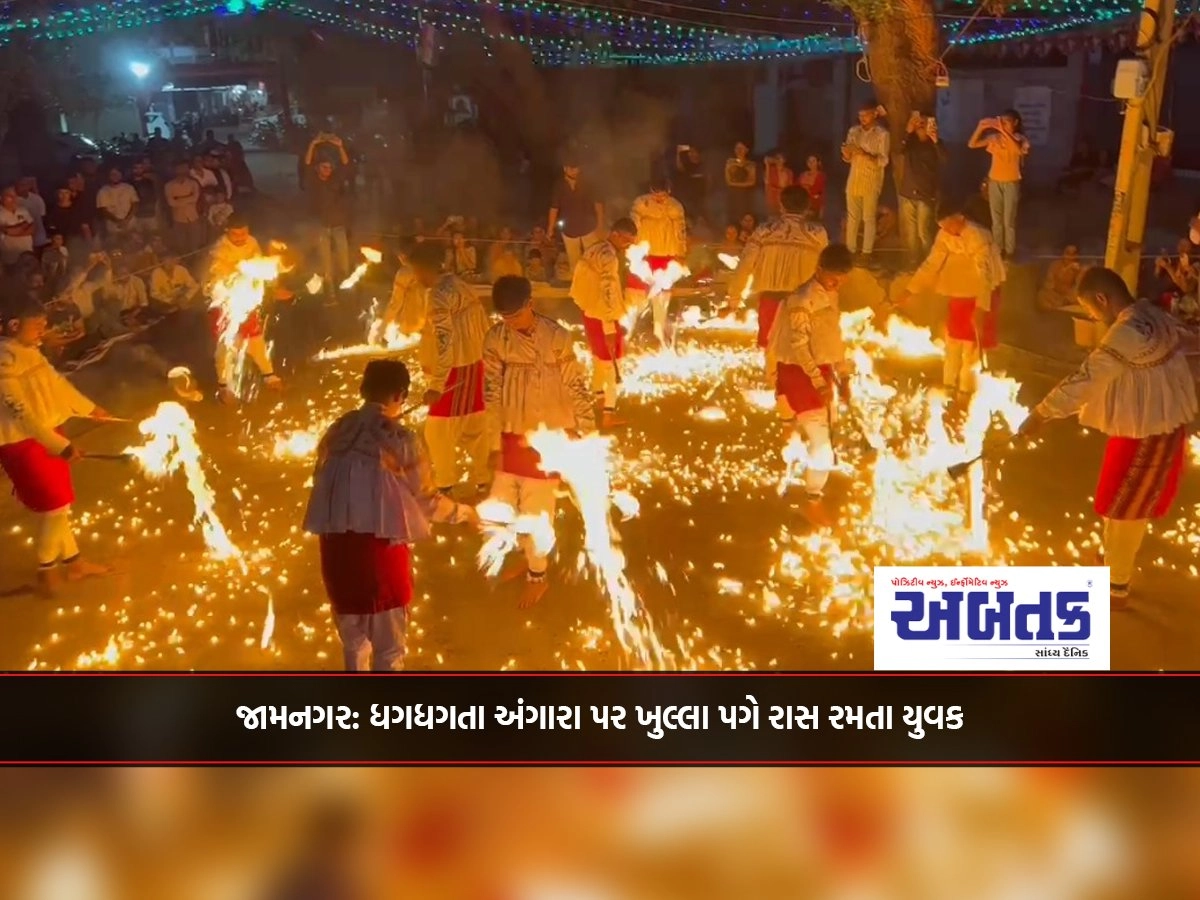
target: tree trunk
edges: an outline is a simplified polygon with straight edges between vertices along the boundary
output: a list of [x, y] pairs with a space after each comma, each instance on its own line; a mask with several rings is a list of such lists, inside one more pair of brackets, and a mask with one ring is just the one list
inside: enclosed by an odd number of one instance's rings
[[891, 138], [893, 178], [899, 186], [903, 165], [899, 152], [910, 114], [915, 110], [932, 115], [936, 110], [936, 92], [935, 79], [939, 62], [940, 38], [932, 0], [891, 0], [884, 9], [863, 10], [858, 14], [865, 41], [871, 80], [878, 102], [886, 108]]

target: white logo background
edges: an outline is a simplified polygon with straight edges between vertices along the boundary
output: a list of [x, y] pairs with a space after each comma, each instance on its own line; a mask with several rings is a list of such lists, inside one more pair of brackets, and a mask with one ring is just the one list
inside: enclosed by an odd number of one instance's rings
[[[1073, 671], [1107, 671], [1110, 667], [1110, 584], [1108, 567], [960, 567], [908, 566], [874, 568], [875, 631], [874, 638], [874, 669], [888, 671], [1023, 671], [1046, 672]], [[1086, 608], [1091, 620], [1091, 635], [1086, 641], [986, 640], [902, 640], [891, 614], [910, 610], [910, 601], [896, 601], [897, 591], [924, 591], [927, 603], [938, 600], [945, 589], [966, 592], [986, 590], [993, 596], [998, 589], [1014, 592], [1014, 606], [1037, 601], [1041, 592], [1084, 591], [1090, 598]], [[954, 579], [981, 579], [988, 587], [954, 585]], [[1086, 657], [1061, 655], [1069, 647], [1088, 651]], [[966, 635], [966, 614], [964, 597], [961, 634]], [[924, 585], [902, 583], [919, 579]], [[943, 587], [930, 587], [931, 582], [941, 582]], [[1037, 655], [1056, 651], [1059, 655]], [[1056, 632], [1061, 623], [1055, 620]]]

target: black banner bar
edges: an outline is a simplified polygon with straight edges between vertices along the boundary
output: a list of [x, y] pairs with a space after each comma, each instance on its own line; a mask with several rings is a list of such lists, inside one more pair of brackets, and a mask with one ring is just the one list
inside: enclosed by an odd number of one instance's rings
[[1199, 675], [930, 675], [713, 673], [681, 674], [424, 674], [369, 675], [135, 674], [0, 674], [6, 716], [0, 764], [477, 764], [481, 765], [614, 764], [945, 764], [1116, 765], [1200, 763]]

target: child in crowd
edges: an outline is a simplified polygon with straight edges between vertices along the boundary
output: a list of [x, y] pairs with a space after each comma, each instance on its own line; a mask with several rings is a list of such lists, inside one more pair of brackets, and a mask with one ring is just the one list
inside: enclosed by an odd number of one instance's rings
[[1055, 310], [1070, 306], [1076, 302], [1075, 288], [1082, 271], [1078, 247], [1074, 245], [1068, 245], [1060, 258], [1051, 263], [1037, 297], [1038, 306], [1045, 310]]
[[543, 259], [542, 252], [536, 248], [528, 252], [526, 266], [526, 274], [530, 281], [535, 283], [547, 281], [547, 271]]
[[413, 594], [412, 544], [430, 537], [432, 521], [477, 525], [479, 520], [474, 508], [455, 502], [433, 488], [429, 464], [418, 437], [398, 422], [409, 394], [410, 376], [406, 365], [396, 360], [373, 360], [366, 367], [360, 387], [363, 406], [340, 417], [321, 438], [304, 528], [319, 538], [322, 576], [349, 671], [400, 671], [403, 667], [407, 610]]
[[16, 498], [40, 519], [35, 542], [38, 565], [38, 588], [43, 595], [53, 595], [63, 574], [71, 581], [110, 573], [109, 568], [84, 561], [77, 544], [70, 516], [75, 497], [69, 465], [82, 454], [61, 432], [62, 424], [75, 417], [107, 419], [110, 415], [80, 392], [50, 364], [39, 348], [48, 328], [47, 316], [41, 305], [28, 295], [11, 298], [2, 310], [3, 334], [0, 338], [0, 466], [11, 481]]

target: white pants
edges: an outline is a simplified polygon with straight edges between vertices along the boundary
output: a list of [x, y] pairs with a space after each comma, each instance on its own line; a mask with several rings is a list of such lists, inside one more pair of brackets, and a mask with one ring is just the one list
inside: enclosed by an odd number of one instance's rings
[[604, 409], [610, 411], [615, 410], [618, 394], [618, 388], [616, 364], [611, 361], [597, 359], [593, 358], [592, 379], [593, 392], [602, 395]]
[[335, 615], [335, 623], [343, 648], [346, 671], [403, 671], [407, 614], [403, 607], [384, 612], [362, 615]]
[[459, 480], [459, 451], [465, 452], [471, 463], [472, 485], [485, 485], [489, 482], [491, 474], [488, 468], [488, 452], [486, 428], [486, 414], [481, 412], [464, 416], [448, 417], [430, 417], [426, 419], [424, 434], [429, 451], [435, 486], [440, 489], [452, 488]]
[[1146, 533], [1149, 520], [1117, 520], [1105, 518], [1103, 532], [1104, 562], [1110, 569], [1110, 584], [1115, 585], [1128, 585], [1134, 573], [1136, 556]]
[[573, 275], [576, 266], [585, 251], [599, 241], [596, 232], [582, 237], [574, 237], [562, 236], [570, 270]]
[[264, 335], [239, 340], [231, 350], [225, 344], [218, 340], [215, 352], [215, 364], [219, 385], [226, 387], [237, 387], [232, 384], [235, 374], [235, 364], [237, 355], [243, 351], [263, 377], [268, 377], [274, 374]]
[[[506, 504], [516, 511], [518, 515], [539, 516], [545, 513], [554, 522], [557, 492], [560, 482], [556, 479], [537, 479], [520, 476], [505, 472], [497, 472], [492, 486], [490, 499]], [[520, 543], [528, 564], [529, 571], [533, 576], [545, 573], [548, 564], [547, 557], [539, 552], [531, 536], [521, 535]]]
[[661, 342], [666, 343], [666, 328], [672, 295], [671, 291], [664, 291], [648, 299], [648, 292], [642, 289], [629, 288], [626, 293], [631, 307], [637, 310], [634, 326], [630, 331], [631, 336], [645, 312], [648, 303], [652, 317], [654, 335]]
[[967, 393], [974, 393], [976, 386], [976, 375], [981, 359], [978, 345], [974, 342], [947, 337], [943, 377], [945, 389]]
[[808, 463], [804, 475], [806, 492], [812, 496], [820, 496], [834, 467], [833, 450], [831, 439], [829, 411], [823, 408], [795, 415], [795, 428], [803, 435], [808, 455]]
[[79, 556], [80, 552], [74, 534], [70, 515], [72, 509], [68, 506], [39, 515], [40, 523], [35, 545], [38, 564], [45, 569], [60, 563], [70, 561]]

